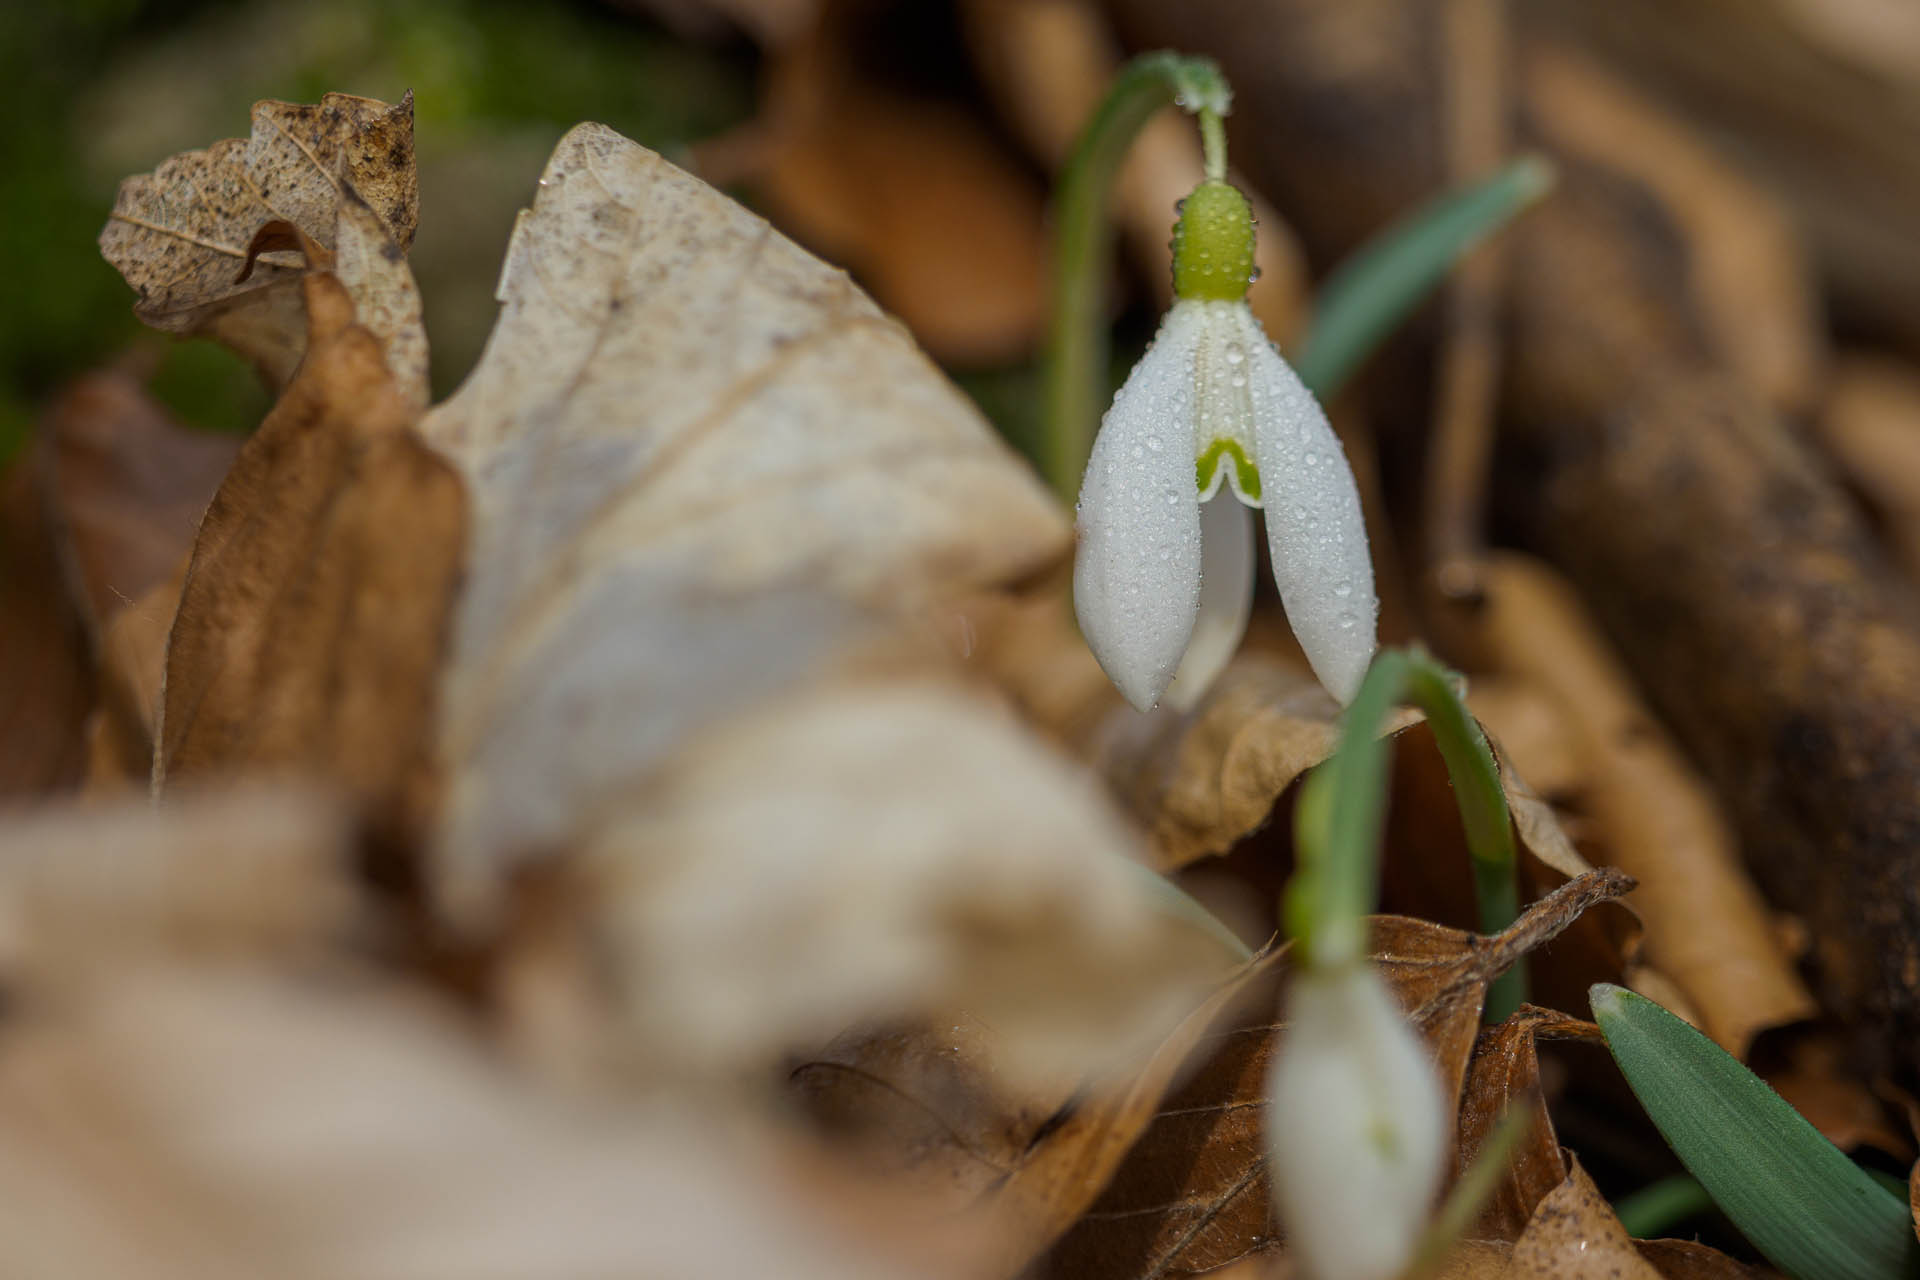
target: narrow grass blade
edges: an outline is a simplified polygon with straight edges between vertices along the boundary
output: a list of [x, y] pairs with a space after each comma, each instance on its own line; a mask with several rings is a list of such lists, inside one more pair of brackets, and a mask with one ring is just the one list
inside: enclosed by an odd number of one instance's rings
[[1649, 1185], [1615, 1202], [1613, 1209], [1630, 1236], [1642, 1239], [1656, 1238], [1669, 1234], [1677, 1224], [1714, 1209], [1714, 1200], [1695, 1178], [1683, 1174], [1676, 1174]]
[[1800, 1280], [1906, 1280], [1920, 1272], [1920, 1248], [1909, 1207], [1852, 1162], [1755, 1075], [1702, 1034], [1650, 1000], [1616, 986], [1598, 984], [1590, 989], [1590, 1003], [1611, 1051], [1636, 1096], [1682, 1162], [1753, 1245], [1775, 1265]]
[[1461, 256], [1544, 194], [1552, 186], [1553, 168], [1543, 157], [1526, 156], [1512, 162], [1488, 178], [1460, 190], [1441, 195], [1376, 236], [1338, 268], [1319, 294], [1312, 326], [1295, 366], [1306, 385], [1324, 401], [1332, 396], [1349, 375], [1430, 291]]

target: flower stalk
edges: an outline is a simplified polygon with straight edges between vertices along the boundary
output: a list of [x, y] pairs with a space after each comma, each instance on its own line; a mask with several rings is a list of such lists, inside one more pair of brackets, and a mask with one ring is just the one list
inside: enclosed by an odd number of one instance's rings
[[1108, 344], [1104, 288], [1113, 235], [1106, 205], [1115, 178], [1131, 144], [1148, 119], [1165, 106], [1177, 105], [1200, 116], [1209, 172], [1226, 170], [1223, 116], [1229, 111], [1232, 93], [1213, 60], [1161, 51], [1137, 56], [1120, 72], [1097, 112], [1082, 133], [1061, 172], [1055, 206], [1053, 298], [1044, 387], [1045, 409], [1039, 461], [1042, 473], [1056, 493], [1069, 505], [1074, 500], [1105, 396]]
[[[1365, 958], [1366, 920], [1378, 897], [1380, 843], [1386, 805], [1388, 744], [1379, 736], [1393, 707], [1409, 701], [1425, 713], [1449, 773], [1472, 859], [1481, 931], [1500, 932], [1518, 916], [1517, 853], [1510, 814], [1489, 743], [1460, 698], [1452, 672], [1418, 649], [1382, 651], [1343, 718], [1339, 748], [1306, 780], [1296, 812], [1297, 871], [1288, 888], [1285, 909], [1287, 929], [1312, 965], [1333, 968]], [[1487, 996], [1487, 1021], [1501, 1022], [1527, 998], [1525, 971], [1517, 966], [1496, 980]]]

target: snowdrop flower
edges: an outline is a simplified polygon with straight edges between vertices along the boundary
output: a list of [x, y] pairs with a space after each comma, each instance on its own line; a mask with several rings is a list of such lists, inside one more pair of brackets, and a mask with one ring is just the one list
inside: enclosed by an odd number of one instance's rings
[[1290, 623], [1318, 679], [1344, 704], [1355, 693], [1374, 651], [1377, 600], [1357, 489], [1341, 445], [1316, 401], [1268, 340], [1244, 299], [1253, 267], [1253, 221], [1245, 197], [1225, 182], [1209, 180], [1183, 202], [1173, 243], [1176, 302], [1104, 417], [1082, 481], [1074, 599], [1082, 632], [1105, 671], [1132, 705], [1145, 712], [1163, 698], [1182, 710], [1196, 702], [1239, 645], [1251, 610], [1255, 557], [1250, 509], [1263, 507], [1274, 575]]
[[1332, 969], [1298, 971], [1289, 986], [1287, 1024], [1269, 1072], [1266, 1135], [1274, 1193], [1289, 1245], [1312, 1280], [1392, 1280], [1406, 1269], [1423, 1234], [1444, 1167], [1448, 1124], [1440, 1085], [1425, 1050], [1372, 966], [1355, 962]]

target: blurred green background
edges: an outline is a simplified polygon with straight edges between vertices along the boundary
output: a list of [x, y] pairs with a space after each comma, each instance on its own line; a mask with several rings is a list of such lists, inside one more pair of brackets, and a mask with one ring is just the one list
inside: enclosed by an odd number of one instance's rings
[[415, 91], [422, 222], [411, 261], [423, 293], [437, 395], [454, 386], [476, 358], [495, 314], [492, 291], [515, 212], [529, 202], [546, 156], [565, 129], [583, 120], [599, 120], [666, 154], [745, 120], [753, 106], [754, 54], [745, 43], [697, 46], [609, 5], [574, 0], [5, 0], [0, 7], [0, 339], [0, 459], [16, 452], [47, 397], [73, 375], [143, 348], [158, 365], [154, 389], [184, 422], [216, 429], [250, 430], [267, 407], [266, 391], [240, 361], [209, 341], [175, 341], [147, 331], [131, 316], [132, 294], [94, 244], [121, 177], [150, 170], [167, 155], [249, 132], [249, 106], [262, 97], [312, 102], [331, 89], [393, 101]]

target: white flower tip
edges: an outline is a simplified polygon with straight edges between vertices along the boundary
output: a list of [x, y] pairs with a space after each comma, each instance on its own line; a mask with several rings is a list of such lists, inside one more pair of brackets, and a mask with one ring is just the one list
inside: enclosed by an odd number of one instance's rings
[[1391, 1280], [1405, 1270], [1423, 1233], [1443, 1171], [1448, 1124], [1442, 1092], [1425, 1049], [1372, 967], [1355, 965], [1335, 972], [1299, 972], [1288, 989], [1287, 1025], [1268, 1075], [1267, 1135], [1275, 1197], [1290, 1246], [1312, 1280]]
[[1377, 649], [1375, 610], [1369, 610], [1363, 626], [1357, 623], [1355, 629], [1363, 633], [1357, 640], [1342, 634], [1310, 647], [1306, 636], [1299, 637], [1314, 675], [1344, 708], [1356, 696]]

